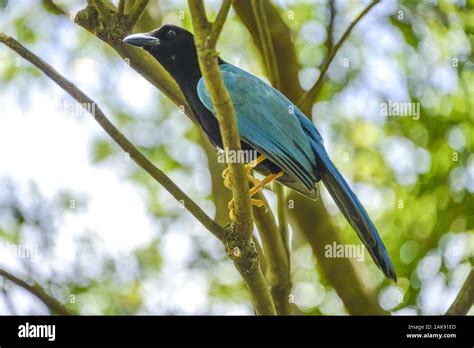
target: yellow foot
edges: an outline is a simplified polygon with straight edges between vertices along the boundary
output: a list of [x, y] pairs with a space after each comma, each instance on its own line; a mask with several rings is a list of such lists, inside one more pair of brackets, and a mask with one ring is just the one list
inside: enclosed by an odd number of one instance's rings
[[[231, 199], [228, 204], [229, 212], [229, 216], [231, 220], [231, 221], [236, 222], [237, 220], [237, 215], [235, 209], [234, 199]], [[266, 205], [264, 201], [256, 199], [251, 198], [251, 205], [253, 205], [259, 208], [264, 207], [266, 212], [268, 211], [268, 207]]]
[[236, 222], [237, 220], [237, 215], [235, 209], [234, 199], [233, 198], [229, 201], [228, 205], [229, 211], [229, 216], [231, 220], [231, 221]]
[[267, 206], [263, 200], [255, 199], [251, 198], [251, 204], [259, 208], [263, 207], [265, 208], [265, 212], [269, 211]]
[[[261, 184], [261, 181], [260, 181], [255, 178], [250, 174], [254, 167], [258, 165], [260, 163], [265, 160], [265, 156], [261, 155], [259, 157], [249, 163], [245, 165], [245, 168], [247, 175], [248, 180], [252, 183], [253, 187]], [[224, 186], [232, 190], [233, 180], [228, 166], [222, 173], [222, 177], [224, 178]]]
[[[262, 180], [257, 179], [250, 174], [253, 168], [266, 159], [262, 154], [256, 159], [248, 164], [245, 165], [248, 181], [253, 185], [248, 193], [251, 200], [251, 204], [257, 207], [265, 207], [266, 212], [268, 209], [263, 200], [253, 199], [252, 197], [263, 189], [265, 185], [281, 177], [285, 173], [282, 171], [275, 174], [271, 174], [266, 177]], [[231, 174], [228, 167], [222, 172], [222, 176], [224, 179], [224, 184], [227, 188], [232, 189], [233, 184]], [[229, 216], [232, 222], [237, 221], [237, 214], [235, 210], [234, 198], [228, 204], [229, 212]]]
[[262, 182], [261, 181], [257, 179], [249, 173], [248, 172], [247, 177], [248, 181], [252, 184], [253, 187], [257, 186], [261, 186]]
[[228, 189], [232, 189], [232, 179], [229, 168], [228, 166], [222, 173], [222, 177], [224, 178], [224, 186], [228, 188]]
[[284, 175], [284, 171], [282, 171], [276, 174], [271, 174], [266, 177], [261, 181], [257, 180], [258, 184], [256, 184], [250, 189], [249, 193], [250, 197], [254, 197], [253, 196], [264, 188], [264, 186], [274, 181]]
[[248, 173], [252, 171], [251, 170], [266, 159], [264, 155], [263, 155], [258, 156], [258, 157], [247, 164], [246, 163], [245, 167]]

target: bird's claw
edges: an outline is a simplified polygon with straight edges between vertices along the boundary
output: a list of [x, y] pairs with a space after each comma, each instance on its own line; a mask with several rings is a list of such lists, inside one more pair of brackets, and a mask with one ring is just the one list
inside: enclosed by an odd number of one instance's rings
[[222, 177], [224, 178], [224, 186], [228, 188], [228, 189], [232, 189], [233, 181], [232, 182], [232, 177], [228, 166], [222, 173]]
[[232, 222], [236, 222], [237, 220], [237, 215], [235, 209], [234, 199], [233, 198], [229, 201], [228, 206], [229, 212], [229, 216]]
[[[235, 210], [235, 206], [234, 199], [231, 199], [228, 204], [229, 212], [229, 216], [231, 220], [231, 221], [236, 222], [237, 220], [237, 214]], [[259, 208], [264, 207], [266, 212], [268, 211], [268, 207], [267, 206], [263, 200], [255, 199], [251, 198], [250, 201], [251, 205], [255, 206]]]
[[[245, 170], [247, 174], [247, 178], [249, 182], [253, 185], [249, 191], [250, 200], [251, 204], [259, 208], [264, 207], [266, 213], [268, 210], [268, 208], [264, 201], [257, 199], [252, 198], [255, 194], [262, 190], [265, 185], [281, 176], [283, 172], [276, 174], [272, 174], [268, 176], [262, 181], [257, 179], [251, 175], [252, 170], [260, 163], [265, 160], [265, 156], [261, 155], [258, 158], [245, 165]], [[231, 173], [228, 166], [222, 173], [222, 177], [224, 178], [224, 186], [232, 190], [233, 183]], [[229, 212], [229, 217], [234, 223], [237, 219], [237, 214], [235, 208], [234, 199], [231, 199], [228, 204]]]
[[267, 206], [263, 200], [255, 199], [251, 198], [251, 205], [253, 205], [259, 208], [264, 207], [266, 212], [268, 211], [268, 207]]

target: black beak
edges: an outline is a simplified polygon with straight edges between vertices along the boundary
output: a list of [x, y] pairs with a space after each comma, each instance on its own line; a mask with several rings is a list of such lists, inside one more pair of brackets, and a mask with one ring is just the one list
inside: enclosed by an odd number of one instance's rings
[[123, 42], [127, 43], [127, 44], [139, 47], [155, 47], [160, 45], [160, 40], [157, 38], [150, 35], [146, 33], [140, 33], [136, 34], [133, 34], [128, 36], [123, 39]]

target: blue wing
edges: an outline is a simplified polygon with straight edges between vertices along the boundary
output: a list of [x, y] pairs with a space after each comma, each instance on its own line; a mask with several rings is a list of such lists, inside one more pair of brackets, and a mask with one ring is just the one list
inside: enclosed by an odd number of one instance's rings
[[[396, 280], [396, 275], [389, 256], [377, 231], [364, 208], [345, 180], [331, 161], [324, 147], [321, 136], [311, 121], [280, 92], [256, 77], [230, 64], [224, 64], [220, 67], [224, 83], [230, 95], [236, 114], [239, 132], [242, 139], [262, 153], [279, 167], [294, 180], [303, 184], [312, 196], [316, 182], [321, 179], [343, 214], [366, 246], [375, 262], [390, 279]], [[215, 115], [215, 112], [204, 82], [202, 77], [198, 84], [198, 94], [202, 103]]]
[[[315, 184], [318, 180], [316, 158], [310, 142], [295, 112], [295, 106], [281, 93], [266, 83], [254, 76], [230, 64], [219, 65], [224, 83], [229, 93], [235, 109], [239, 132], [241, 139], [256, 149], [277, 165], [294, 180], [302, 183], [311, 195], [315, 195]], [[198, 83], [197, 92], [202, 103], [215, 115], [215, 111], [202, 77]]]

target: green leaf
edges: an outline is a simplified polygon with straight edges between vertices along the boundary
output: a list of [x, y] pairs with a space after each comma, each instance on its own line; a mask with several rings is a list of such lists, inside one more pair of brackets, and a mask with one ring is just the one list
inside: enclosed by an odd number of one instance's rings
[[51, 0], [42, 0], [43, 7], [44, 7], [46, 11], [55, 15], [65, 15], [66, 13], [62, 8], [57, 5]]
[[102, 162], [103, 161], [107, 159], [113, 152], [113, 150], [109, 142], [104, 140], [99, 140], [93, 145], [93, 149], [92, 158], [94, 163]]
[[402, 33], [404, 37], [406, 42], [410, 45], [414, 47], [418, 47], [418, 40], [412, 28], [411, 24], [405, 23], [399, 20], [394, 16], [391, 16], [390, 19], [391, 24], [398, 28]]

